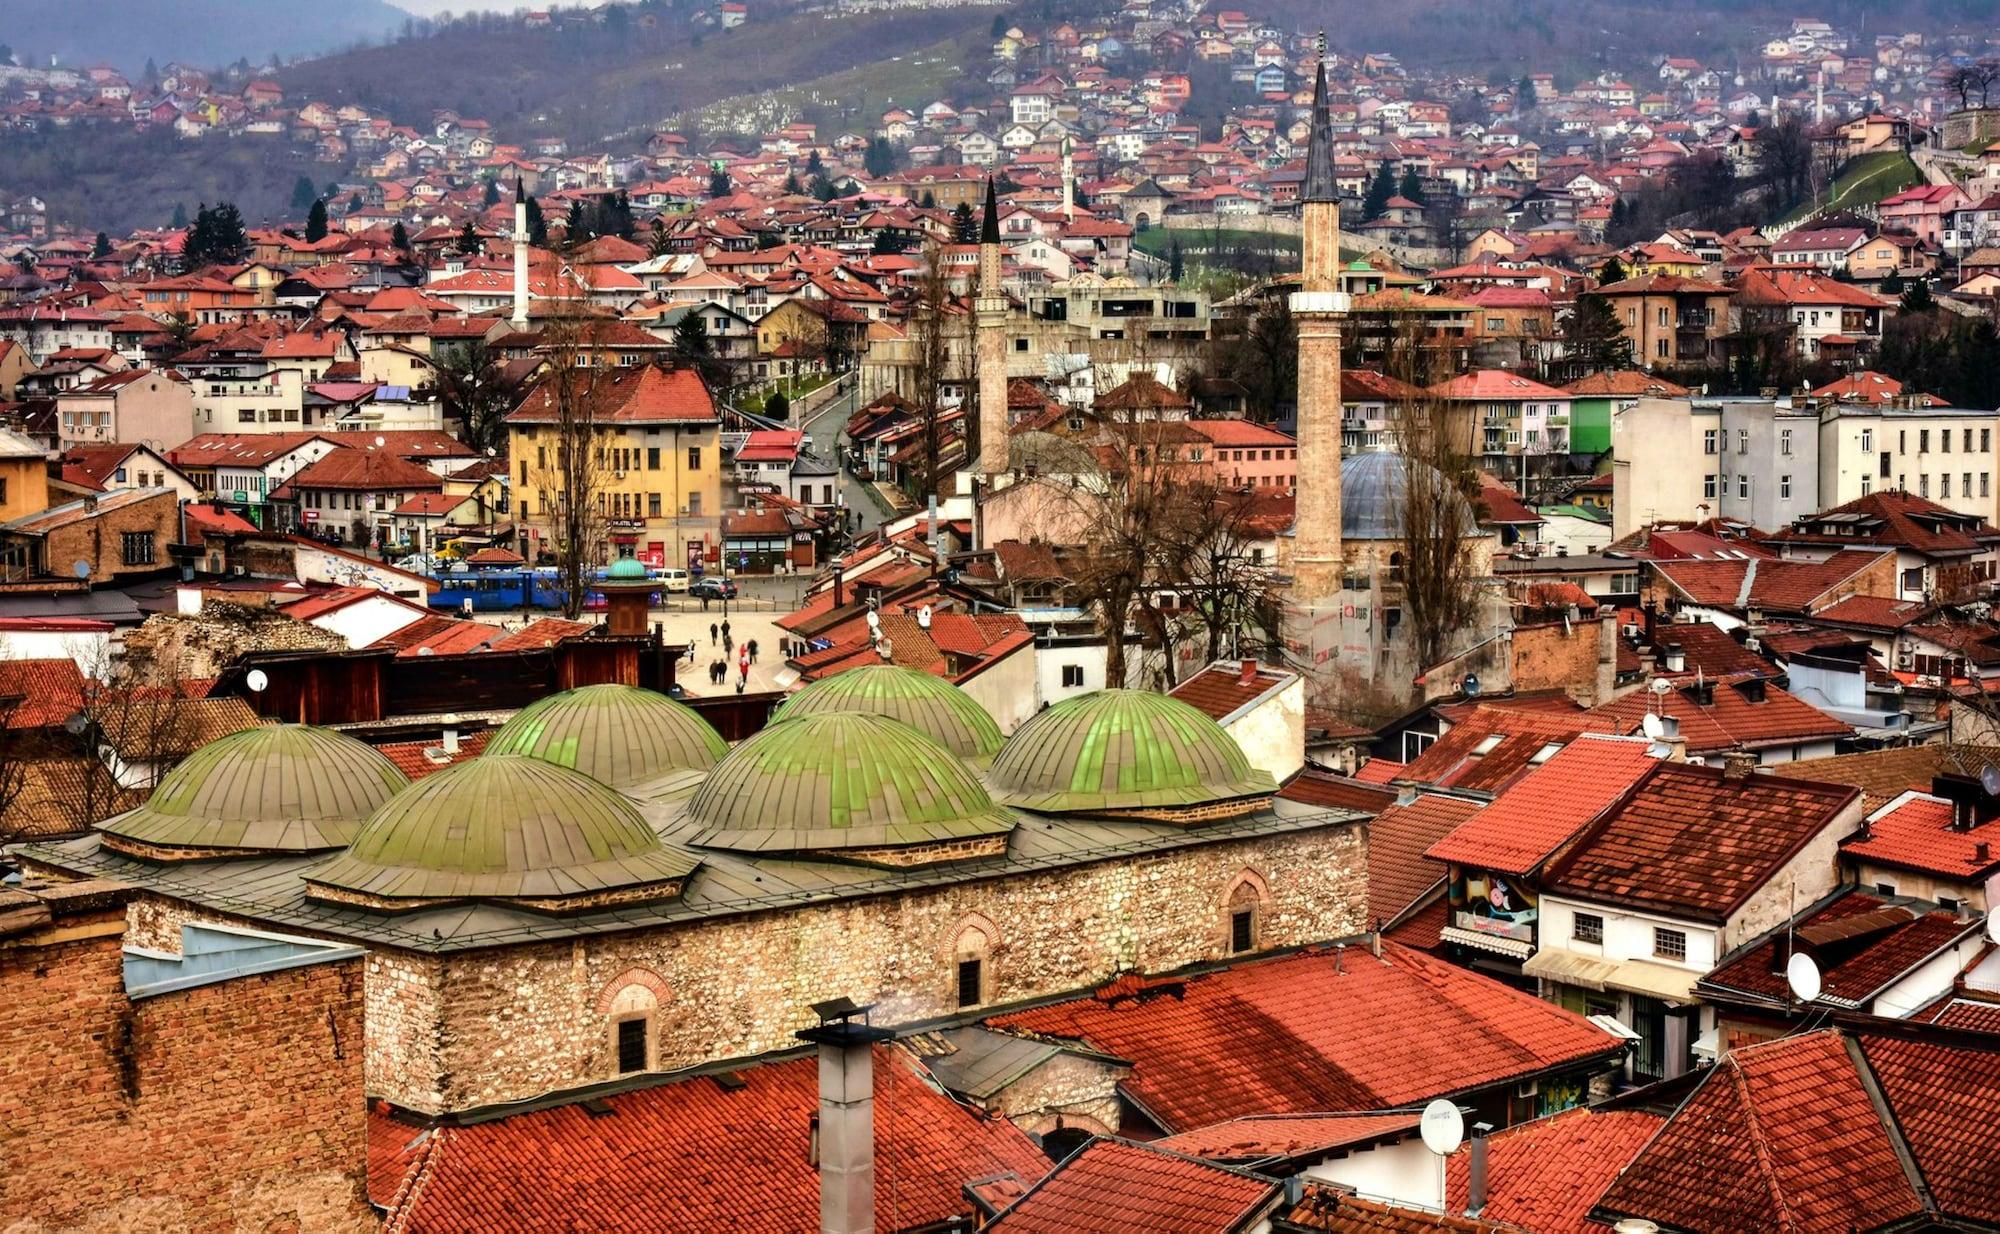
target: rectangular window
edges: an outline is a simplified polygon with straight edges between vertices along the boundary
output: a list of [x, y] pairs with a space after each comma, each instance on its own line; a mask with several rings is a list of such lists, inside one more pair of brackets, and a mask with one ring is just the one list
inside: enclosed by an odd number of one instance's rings
[[1929, 498], [1931, 486], [1929, 474], [1922, 474], [1919, 478], [1919, 483], [1920, 497]]
[[1741, 473], [1737, 479], [1737, 495], [1739, 499], [1747, 499], [1750, 494], [1750, 478], [1748, 473]]
[[1963, 430], [1962, 445], [1963, 452], [1973, 452], [1973, 431], [1969, 426]]
[[1708, 455], [1714, 455], [1719, 452], [1718, 439], [1718, 430], [1708, 429], [1703, 432], [1704, 453]]
[[621, 1074], [647, 1070], [647, 1020], [642, 1017], [620, 1021], [617, 1025], [617, 1043], [618, 1069]]
[[155, 563], [154, 532], [126, 532], [122, 534], [122, 556], [123, 564], [129, 566], [151, 565]]
[[1740, 428], [1738, 431], [1738, 451], [1739, 455], [1747, 455], [1749, 448], [1749, 444], [1750, 434], [1748, 428]]
[[1577, 913], [1573, 915], [1572, 937], [1574, 941], [1596, 944], [1602, 944], [1604, 923], [1602, 915], [1587, 913]]
[[1951, 477], [1950, 473], [1943, 473], [1940, 477], [1940, 499], [1949, 499], [1951, 496]]
[[1084, 684], [1084, 671], [1081, 665], [1064, 665], [1061, 669], [1061, 677], [1063, 688], [1081, 688]]
[[646, 453], [648, 470], [657, 471], [661, 469], [661, 456], [662, 452], [659, 447], [648, 447]]
[[1716, 474], [1711, 473], [1704, 476], [1704, 498], [1711, 500], [1716, 499], [1718, 490], [1718, 478]]
[[982, 961], [977, 958], [959, 960], [957, 968], [957, 1006], [962, 1007], [971, 1007], [981, 1003]]
[[1792, 455], [1793, 430], [1789, 429], [1780, 430], [1780, 454], [1786, 456]]
[[1792, 493], [1792, 476], [1783, 474], [1780, 478], [1780, 496], [1781, 500], [1790, 500]]
[[1654, 928], [1654, 955], [1661, 958], [1682, 961], [1686, 959], [1686, 936], [1683, 931], [1658, 927]]
[[1919, 430], [1919, 454], [1928, 453], [1930, 449], [1930, 433], [1929, 429]]
[[662, 495], [657, 492], [648, 494], [648, 518], [662, 518]]
[[1230, 924], [1231, 930], [1230, 949], [1232, 953], [1240, 953], [1250, 951], [1254, 946], [1253, 910], [1247, 907], [1232, 911]]
[[1866, 496], [1872, 492], [1872, 480], [1868, 475], [1864, 474], [1861, 478], [1861, 495]]
[[701, 467], [701, 446], [687, 447], [687, 470], [692, 471], [699, 471]]
[[701, 493], [691, 491], [688, 495], [688, 503], [687, 510], [690, 515], [698, 515], [702, 512]]
[[1862, 429], [1860, 436], [1860, 450], [1865, 453], [1873, 451], [1873, 436], [1872, 429]]
[[1991, 429], [1985, 428], [1980, 429], [1980, 441], [1979, 448], [1982, 453], [1990, 452], [1991, 448]]

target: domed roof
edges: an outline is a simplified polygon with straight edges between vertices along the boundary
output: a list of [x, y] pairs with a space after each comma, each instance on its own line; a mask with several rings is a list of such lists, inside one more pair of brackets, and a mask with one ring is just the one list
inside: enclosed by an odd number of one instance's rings
[[[1410, 464], [1402, 455], [1387, 450], [1350, 455], [1341, 464], [1341, 527], [1343, 540], [1403, 540]], [[1431, 483], [1446, 483], [1441, 473], [1424, 463], [1414, 464]], [[1478, 527], [1462, 494], [1453, 493], [1454, 500], [1466, 504], [1463, 524], [1470, 533]]]
[[441, 900], [492, 898], [584, 907], [668, 897], [699, 863], [683, 852], [666, 847], [634, 807], [613, 790], [583, 774], [526, 756], [486, 754], [432, 774], [375, 811], [347, 851], [306, 876], [320, 898], [413, 907]]
[[998, 802], [1053, 813], [1191, 806], [1276, 792], [1271, 774], [1252, 768], [1238, 743], [1210, 717], [1190, 705], [1162, 694], [1118, 689], [1080, 695], [1045, 709], [1020, 726], [994, 761], [988, 779]]
[[693, 843], [753, 852], [781, 852], [898, 847], [1003, 835], [1014, 827], [1014, 817], [999, 809], [970, 770], [936, 740], [899, 721], [860, 712], [833, 711], [779, 721], [738, 745], [709, 775], [688, 805], [688, 816], [705, 827]]
[[999, 750], [1005, 740], [995, 720], [961, 688], [933, 674], [883, 663], [852, 669], [812, 683], [790, 696], [772, 718], [780, 720], [833, 712], [856, 712], [883, 716], [900, 721], [931, 737], [962, 758], [988, 759]]
[[615, 581], [634, 581], [648, 579], [648, 573], [645, 564], [634, 557], [622, 557], [612, 563], [606, 572], [605, 579]]
[[691, 709], [655, 691], [617, 684], [598, 684], [551, 695], [520, 711], [496, 731], [486, 747], [485, 755], [525, 755], [582, 772], [612, 787], [627, 788], [678, 770], [706, 770], [727, 752], [727, 744], [704, 719]]
[[112, 848], [155, 850], [151, 855], [202, 856], [212, 850], [309, 852], [341, 848], [352, 840], [370, 814], [410, 783], [381, 752], [353, 738], [324, 729], [296, 724], [277, 724], [244, 729], [204, 745], [166, 774], [145, 805], [97, 824]]

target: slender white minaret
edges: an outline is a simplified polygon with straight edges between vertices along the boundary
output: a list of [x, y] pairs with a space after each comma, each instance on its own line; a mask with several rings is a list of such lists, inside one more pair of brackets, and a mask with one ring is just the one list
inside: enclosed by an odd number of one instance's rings
[[1341, 323], [1349, 308], [1348, 296], [1340, 291], [1340, 223], [1322, 35], [1315, 84], [1306, 172], [1302, 188], [1302, 288], [1290, 298], [1298, 336], [1297, 474], [1292, 572], [1294, 597], [1308, 604], [1329, 600], [1340, 590], [1343, 568], [1341, 537]]
[[529, 322], [529, 235], [527, 202], [522, 180], [517, 177], [513, 232], [513, 307], [511, 323], [515, 329], [526, 329]]
[[1073, 221], [1075, 216], [1075, 191], [1074, 168], [1071, 139], [1066, 135], [1063, 140], [1062, 153], [1063, 210], [1066, 221]]
[[1004, 475], [1009, 469], [1009, 448], [1005, 338], [1007, 300], [1001, 284], [1001, 250], [996, 188], [989, 176], [979, 245], [977, 290], [974, 301], [978, 444], [975, 472], [991, 479]]

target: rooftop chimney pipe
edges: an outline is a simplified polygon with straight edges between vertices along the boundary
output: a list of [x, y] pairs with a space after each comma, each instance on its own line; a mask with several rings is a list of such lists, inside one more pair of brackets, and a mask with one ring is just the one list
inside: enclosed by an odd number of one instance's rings
[[873, 1045], [894, 1035], [867, 1023], [867, 1008], [842, 997], [812, 1006], [820, 1021], [816, 1027], [799, 1031], [798, 1037], [819, 1046], [819, 1107], [816, 1144], [820, 1181], [821, 1234], [874, 1234], [876, 1228], [874, 1186]]
[[1470, 1217], [1478, 1217], [1486, 1205], [1488, 1189], [1488, 1137], [1493, 1129], [1492, 1125], [1483, 1122], [1474, 1124], [1470, 1147], [1468, 1175], [1468, 1206], [1465, 1214]]

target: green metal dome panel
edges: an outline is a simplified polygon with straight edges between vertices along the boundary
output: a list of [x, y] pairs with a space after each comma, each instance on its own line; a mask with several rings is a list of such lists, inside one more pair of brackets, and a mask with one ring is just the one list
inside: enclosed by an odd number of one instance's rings
[[1277, 787], [1270, 773], [1252, 768], [1238, 743], [1209, 716], [1184, 702], [1151, 692], [1118, 689], [1077, 696], [1047, 708], [1022, 725], [993, 762], [988, 778], [996, 800], [1007, 805], [1051, 813], [1189, 806], [1274, 793]]
[[618, 684], [599, 684], [551, 695], [522, 710], [494, 733], [484, 755], [525, 755], [580, 772], [613, 787], [624, 788], [654, 780], [676, 770], [708, 770], [727, 753], [727, 744], [704, 719], [688, 707], [657, 692]]
[[640, 814], [619, 794], [588, 776], [532, 757], [487, 754], [432, 774], [376, 811], [347, 851], [307, 876], [309, 881], [371, 897], [422, 900], [465, 898], [555, 899], [615, 892], [682, 879], [700, 864], [687, 854], [664, 846]]
[[990, 759], [1005, 742], [997, 723], [986, 710], [959, 687], [932, 674], [913, 669], [885, 664], [855, 668], [812, 683], [790, 696], [774, 715], [774, 721], [835, 712], [874, 714], [902, 722], [933, 738], [963, 759]]
[[899, 721], [861, 712], [831, 711], [778, 721], [736, 747], [709, 775], [688, 805], [688, 815], [705, 827], [692, 841], [700, 845], [755, 852], [787, 852], [894, 847], [1002, 835], [1013, 830], [1015, 818], [997, 807], [969, 768], [934, 739]]
[[341, 848], [352, 841], [369, 815], [410, 784], [406, 776], [375, 748], [343, 734], [303, 724], [253, 726], [206, 744], [168, 772], [143, 806], [96, 824], [103, 833], [162, 849], [312, 852]]
[[645, 564], [634, 557], [622, 557], [610, 564], [605, 576], [608, 580], [619, 581], [632, 581], [643, 580], [649, 577]]

